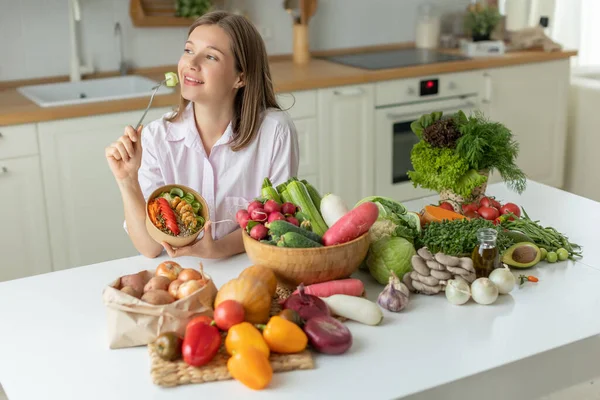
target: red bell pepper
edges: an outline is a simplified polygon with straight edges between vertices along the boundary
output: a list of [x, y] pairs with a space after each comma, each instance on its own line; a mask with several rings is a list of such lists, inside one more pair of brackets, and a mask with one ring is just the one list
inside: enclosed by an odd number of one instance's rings
[[212, 325], [205, 323], [196, 323], [194, 324], [189, 324], [186, 329], [182, 346], [182, 350], [183, 360], [189, 365], [198, 367], [209, 363], [216, 355], [220, 348], [222, 339], [218, 328]]
[[167, 199], [161, 197], [157, 199], [161, 215], [165, 221], [167, 227], [175, 236], [179, 235], [180, 231], [177, 222], [175, 214], [170, 205]]

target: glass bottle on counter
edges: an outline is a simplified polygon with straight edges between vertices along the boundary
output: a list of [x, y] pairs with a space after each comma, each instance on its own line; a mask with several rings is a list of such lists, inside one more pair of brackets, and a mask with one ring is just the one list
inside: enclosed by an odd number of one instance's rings
[[472, 253], [472, 258], [477, 278], [484, 277], [489, 277], [489, 274], [498, 266], [499, 260], [499, 251], [496, 244], [497, 236], [498, 232], [494, 229], [488, 228], [482, 228], [477, 231], [477, 237], [479, 244], [474, 249]]

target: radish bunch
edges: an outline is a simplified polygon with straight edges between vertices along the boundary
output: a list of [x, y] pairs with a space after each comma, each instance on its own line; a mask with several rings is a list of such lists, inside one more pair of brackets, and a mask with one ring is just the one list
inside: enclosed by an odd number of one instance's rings
[[247, 229], [251, 221], [255, 222], [250, 224], [249, 235], [256, 240], [264, 240], [268, 235], [268, 231], [267, 224], [277, 220], [284, 220], [299, 227], [299, 222], [295, 215], [299, 208], [295, 204], [288, 202], [281, 204], [272, 199], [268, 199], [264, 203], [259, 200], [255, 200], [250, 203], [247, 209], [240, 209], [236, 214], [236, 220], [242, 229]]

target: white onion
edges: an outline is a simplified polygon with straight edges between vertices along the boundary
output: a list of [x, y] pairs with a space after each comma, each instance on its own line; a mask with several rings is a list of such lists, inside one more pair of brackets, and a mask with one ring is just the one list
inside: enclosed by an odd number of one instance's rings
[[499, 294], [498, 287], [488, 278], [478, 278], [472, 283], [471, 288], [471, 293], [473, 300], [480, 304], [487, 305], [494, 303], [497, 299]]
[[453, 279], [448, 281], [445, 289], [445, 293], [446, 297], [450, 303], [457, 305], [461, 305], [465, 303], [469, 300], [471, 296], [471, 292], [468, 283], [463, 280], [459, 280]]
[[516, 279], [510, 270], [506, 267], [500, 268], [494, 270], [490, 273], [489, 278], [497, 287], [500, 294], [506, 294], [510, 293], [513, 289], [516, 283]]

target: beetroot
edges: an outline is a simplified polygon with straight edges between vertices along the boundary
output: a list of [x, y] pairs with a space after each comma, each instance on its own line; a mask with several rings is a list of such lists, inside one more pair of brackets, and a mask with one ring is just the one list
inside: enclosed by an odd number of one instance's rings
[[289, 216], [284, 219], [288, 220], [286, 221], [296, 226], [300, 226], [298, 219], [292, 216]]
[[240, 223], [240, 218], [243, 216], [248, 216], [248, 211], [244, 209], [241, 209], [237, 211], [236, 216], [236, 222]]
[[350, 330], [342, 323], [338, 320], [330, 316], [315, 316], [307, 321], [303, 328], [307, 336], [312, 347], [319, 352], [327, 354], [341, 354], [347, 351], [352, 345], [353, 340]]
[[268, 234], [268, 230], [265, 226], [261, 224], [256, 224], [258, 225], [253, 226], [251, 230], [250, 231], [250, 235], [253, 239], [257, 240], [261, 240], [265, 238]]
[[289, 202], [285, 202], [282, 206], [282, 213], [285, 215], [294, 215], [296, 212], [297, 208], [294, 204]]
[[254, 201], [250, 203], [247, 209], [248, 213], [252, 215], [252, 211], [257, 208], [263, 208], [263, 204], [259, 201], [258, 200], [254, 200]]
[[329, 316], [330, 312], [328, 306], [323, 300], [316, 296], [305, 293], [304, 285], [300, 284], [298, 288], [299, 293], [292, 295], [286, 299], [283, 305], [283, 309], [292, 309], [298, 313], [303, 320], [307, 321], [317, 316]]
[[250, 213], [250, 218], [254, 221], [260, 222], [264, 222], [267, 221], [267, 214], [264, 210], [263, 208], [254, 208]]
[[238, 221], [240, 226], [242, 229], [246, 229], [246, 227], [250, 219], [250, 215], [247, 213], [245, 214], [240, 216]]
[[268, 222], [270, 223], [277, 220], [286, 220], [285, 216], [279, 212], [277, 211], [273, 211], [275, 212], [271, 212], [268, 216]]
[[265, 202], [264, 207], [263, 207], [266, 213], [270, 214], [274, 212], [281, 212], [282, 206], [274, 200], [270, 199]]

